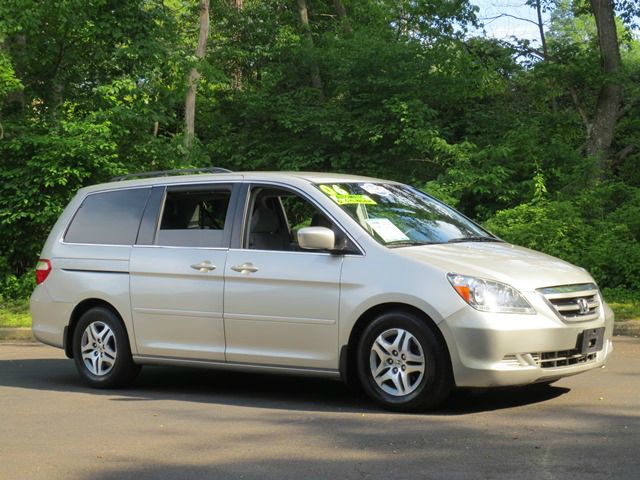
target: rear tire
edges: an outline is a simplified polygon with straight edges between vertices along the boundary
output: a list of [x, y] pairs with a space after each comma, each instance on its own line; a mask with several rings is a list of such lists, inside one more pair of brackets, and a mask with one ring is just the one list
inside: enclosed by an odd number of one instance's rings
[[450, 362], [447, 351], [440, 339], [427, 323], [428, 320], [407, 311], [396, 310], [383, 313], [374, 319], [365, 329], [358, 344], [357, 359], [359, 379], [366, 394], [374, 401], [386, 409], [404, 412], [432, 409], [442, 403], [448, 396], [453, 386]]
[[113, 311], [104, 307], [95, 307], [84, 313], [79, 320], [75, 328], [73, 338], [73, 355], [77, 369], [84, 381], [94, 388], [115, 388], [123, 386], [131, 382], [141, 370], [141, 366], [134, 363], [132, 357], [128, 337], [125, 329], [120, 320]]

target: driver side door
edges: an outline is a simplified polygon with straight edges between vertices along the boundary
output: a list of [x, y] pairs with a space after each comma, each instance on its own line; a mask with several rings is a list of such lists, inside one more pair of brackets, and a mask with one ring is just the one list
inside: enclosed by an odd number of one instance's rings
[[340, 281], [343, 257], [324, 251], [303, 250], [296, 245], [295, 228], [311, 224], [314, 216], [325, 215], [306, 195], [291, 189], [266, 185], [249, 185], [247, 206], [244, 216], [244, 237], [239, 245], [229, 251], [225, 271], [224, 316], [227, 361], [266, 365], [323, 369], [336, 369], [338, 364], [338, 332]]

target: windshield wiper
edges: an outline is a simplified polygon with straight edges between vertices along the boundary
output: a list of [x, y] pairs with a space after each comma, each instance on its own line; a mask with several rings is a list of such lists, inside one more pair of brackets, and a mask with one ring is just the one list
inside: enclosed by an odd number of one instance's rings
[[503, 243], [503, 241], [499, 239], [494, 237], [482, 236], [471, 236], [467, 237], [454, 238], [449, 240], [448, 239], [447, 243], [452, 243], [473, 242], [496, 242]]
[[400, 247], [411, 246], [416, 246], [429, 245], [437, 243], [441, 243], [439, 242], [426, 242], [412, 241], [410, 240], [406, 241], [402, 240], [400, 241], [393, 242], [391, 243], [387, 243], [386, 246], [390, 248]]

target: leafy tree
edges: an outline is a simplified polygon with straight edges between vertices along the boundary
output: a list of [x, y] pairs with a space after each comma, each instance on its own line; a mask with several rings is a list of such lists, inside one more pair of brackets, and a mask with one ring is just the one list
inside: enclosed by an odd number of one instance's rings
[[0, 293], [6, 297], [25, 296], [32, 284], [30, 272], [49, 228], [77, 189], [124, 172], [216, 164], [234, 169], [337, 170], [412, 182], [441, 197], [513, 241], [555, 254], [589, 268], [601, 284], [638, 292], [638, 190], [640, 186], [640, 46], [637, 36], [638, 2], [631, 0], [529, 0], [528, 5], [551, 16], [551, 26], [541, 29], [541, 47], [521, 39], [509, 43], [477, 35], [477, 8], [466, 0], [209, 0], [208, 22], [196, 0], [58, 0], [54, 2], [4, 0], [0, 6]]

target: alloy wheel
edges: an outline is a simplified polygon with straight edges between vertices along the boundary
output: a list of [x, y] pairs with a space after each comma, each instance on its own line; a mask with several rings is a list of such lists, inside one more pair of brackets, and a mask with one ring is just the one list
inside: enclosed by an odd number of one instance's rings
[[393, 396], [403, 396], [414, 392], [420, 384], [425, 373], [426, 364], [423, 349], [416, 337], [406, 330], [399, 328], [392, 328], [381, 333], [372, 344], [369, 359], [369, 364], [372, 377], [378, 386], [386, 393]]
[[108, 374], [113, 368], [115, 364], [117, 356], [117, 351], [116, 338], [114, 332], [106, 323], [99, 321], [94, 321], [87, 326], [83, 333], [81, 340], [81, 348], [83, 364], [92, 375], [99, 376], [103, 376]]

